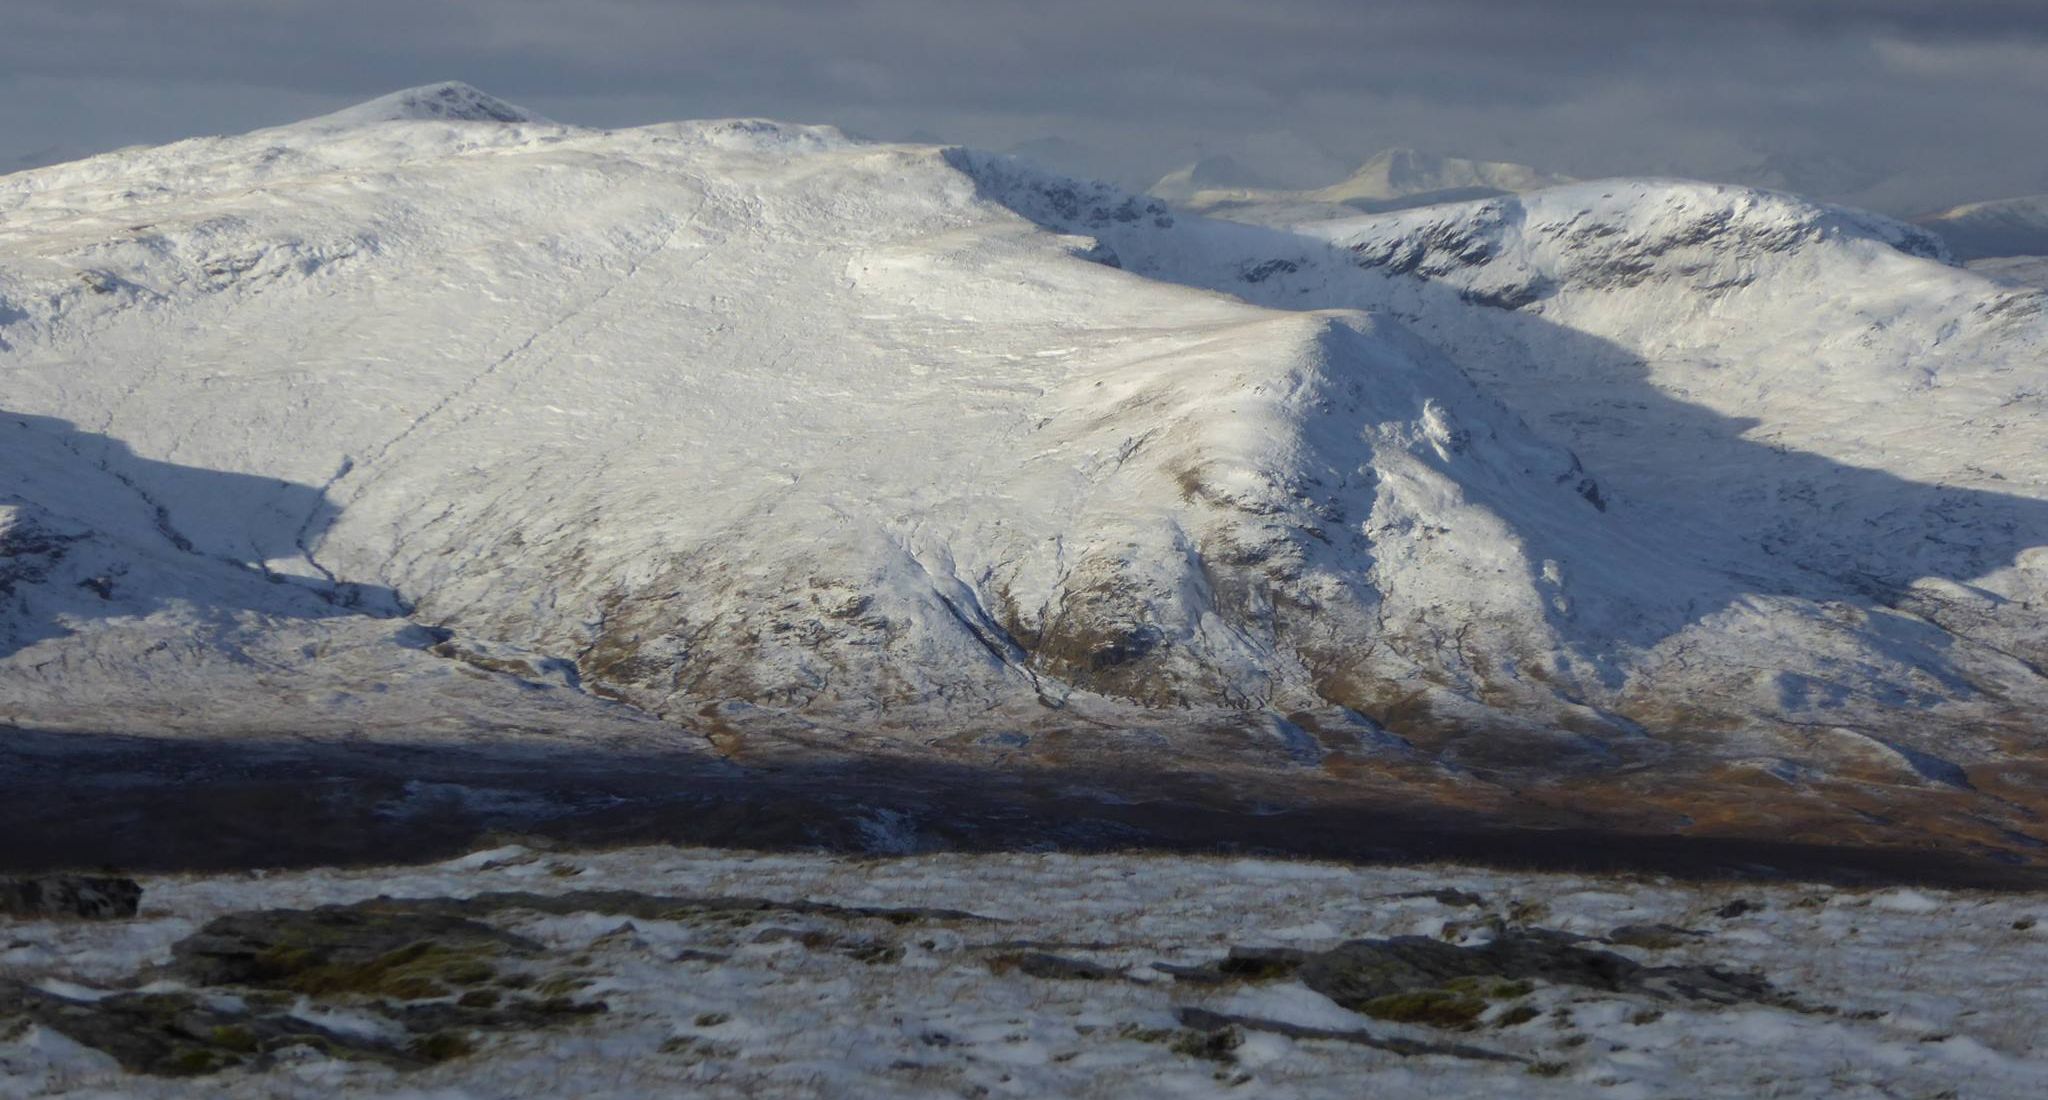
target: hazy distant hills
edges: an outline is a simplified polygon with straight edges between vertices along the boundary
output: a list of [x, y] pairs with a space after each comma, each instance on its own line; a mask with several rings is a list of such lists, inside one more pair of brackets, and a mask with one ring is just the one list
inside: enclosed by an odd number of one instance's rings
[[1970, 203], [1915, 219], [1917, 223], [1939, 234], [1960, 260], [2048, 255], [2048, 194]]
[[1150, 188], [1150, 193], [1188, 211], [1237, 220], [1284, 222], [1379, 212], [1498, 196], [1569, 182], [1569, 178], [1522, 165], [1438, 156], [1395, 147], [1375, 155], [1345, 179], [1322, 188], [1290, 190], [1269, 186], [1255, 173], [1227, 157], [1211, 157], [1164, 176]]

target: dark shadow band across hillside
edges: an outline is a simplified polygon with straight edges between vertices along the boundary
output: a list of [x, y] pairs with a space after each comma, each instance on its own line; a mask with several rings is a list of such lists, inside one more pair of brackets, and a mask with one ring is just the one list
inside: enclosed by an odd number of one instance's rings
[[238, 739], [197, 741], [0, 728], [0, 874], [103, 867], [132, 873], [415, 863], [447, 858], [510, 838], [575, 847], [663, 844], [880, 855], [923, 852], [1110, 851], [1242, 855], [1389, 865], [1444, 861], [1513, 869], [1661, 875], [1690, 879], [1779, 879], [1855, 885], [1911, 884], [2005, 890], [2048, 890], [2048, 870], [2010, 865], [1954, 851], [1913, 851], [1714, 837], [1627, 834], [1591, 828], [1549, 828], [1438, 807], [1360, 801], [1286, 801], [1283, 792], [1200, 776], [1049, 768], [1002, 770], [928, 760], [860, 760], [743, 766], [692, 751], [640, 752], [607, 747], [417, 744]]

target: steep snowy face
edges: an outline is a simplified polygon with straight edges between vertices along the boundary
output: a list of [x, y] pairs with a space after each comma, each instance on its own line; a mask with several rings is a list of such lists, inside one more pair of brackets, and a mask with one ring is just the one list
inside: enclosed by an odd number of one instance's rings
[[[1739, 188], [1657, 181], [1602, 181], [1495, 200], [1284, 229], [1132, 217], [1109, 190], [1044, 180], [1009, 162], [961, 157], [990, 194], [1046, 226], [1095, 235], [1095, 255], [1146, 275], [1224, 291], [1274, 308], [1361, 308], [1398, 321], [1538, 441], [1578, 457], [1600, 513], [1546, 524], [1506, 502], [1488, 505], [1534, 568], [1522, 583], [1548, 600], [1547, 632], [1523, 631], [1523, 645], [1439, 646], [1432, 668], [1464, 698], [1503, 700], [1506, 710], [1570, 726], [1561, 711], [1529, 702], [1537, 686], [1598, 716], [1662, 733], [1713, 731], [1734, 764], [1792, 777], [1817, 758], [1970, 783], [1948, 760], [1987, 759], [2028, 743], [2046, 640], [2038, 610], [2048, 598], [2048, 472], [2042, 466], [2044, 297], [1956, 270], [1926, 232], [1870, 215]], [[1407, 563], [1376, 544], [1373, 584], [1387, 607], [1416, 592], [1427, 622], [1466, 624], [1489, 604], [1430, 553]], [[1414, 713], [1360, 704], [1357, 709], [1411, 730]]]
[[2041, 454], [2042, 299], [1953, 269], [1925, 233], [1873, 217], [1737, 188], [1622, 180], [1286, 230], [1184, 217], [1155, 201], [966, 151], [853, 143], [833, 131], [740, 119], [607, 132], [554, 125], [461, 86], [437, 86], [295, 126], [134, 152], [0, 178], [0, 366], [10, 444], [0, 468], [0, 716], [40, 723], [334, 721], [419, 714], [638, 730], [643, 715], [742, 738], [753, 728], [1074, 753], [1121, 730], [1165, 735], [1176, 753], [1227, 752], [1464, 785], [1598, 773], [1615, 785], [1720, 776], [1729, 792], [1687, 802], [1696, 817], [1755, 798], [1755, 782], [1807, 799], [1831, 775], [1862, 787], [2004, 794], [2040, 750], [2048, 476]]
[[[1725, 530], [1748, 528], [1755, 544], [1851, 584], [1899, 590], [1928, 575], [1961, 581], [1990, 573], [2032, 545], [2028, 502], [2048, 491], [2031, 451], [2041, 410], [2032, 370], [2043, 344], [2042, 296], [1997, 286], [1942, 264], [1940, 244], [1921, 231], [1867, 215], [1735, 188], [1614, 182], [1560, 189], [1457, 211], [1327, 227], [1326, 235], [1364, 269], [1389, 275], [1384, 302], [1427, 331], [1541, 430], [1571, 447], [1625, 496], [1646, 501], [1675, 492]], [[1923, 533], [1934, 541], [1869, 538], [1870, 531]], [[1777, 498], [1756, 499], [1765, 479], [1780, 482]], [[1773, 458], [1730, 439], [1793, 452]], [[1504, 355], [1488, 350], [1499, 339], [1516, 349]]]

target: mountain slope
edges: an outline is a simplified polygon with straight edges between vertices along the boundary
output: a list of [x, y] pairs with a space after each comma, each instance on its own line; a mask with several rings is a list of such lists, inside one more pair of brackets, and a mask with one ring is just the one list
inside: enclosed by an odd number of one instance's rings
[[355, 726], [434, 713], [452, 729], [512, 723], [633, 734], [661, 720], [741, 743], [768, 731], [1050, 760], [1137, 746], [1160, 761], [1255, 760], [1474, 800], [1574, 801], [1799, 827], [1922, 806], [1952, 832], [2003, 845], [2041, 748], [2048, 470], [2041, 458], [2041, 299], [1946, 266], [1930, 237], [1884, 219], [1739, 188], [1624, 180], [1324, 224], [1312, 236], [1175, 215], [1160, 203], [963, 150], [853, 143], [826, 129], [732, 120], [606, 132], [560, 126], [464, 93], [456, 110], [434, 88], [296, 126], [118, 155], [0, 179], [0, 421], [29, 441], [0, 468], [7, 520], [0, 700], [17, 723]]

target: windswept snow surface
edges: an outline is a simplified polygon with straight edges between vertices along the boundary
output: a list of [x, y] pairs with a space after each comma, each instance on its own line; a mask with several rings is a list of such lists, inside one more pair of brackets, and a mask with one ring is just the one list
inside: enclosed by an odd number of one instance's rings
[[[862, 859], [642, 847], [603, 854], [545, 852], [507, 845], [430, 867], [148, 879], [137, 921], [14, 924], [0, 947], [0, 975], [77, 1002], [128, 989], [210, 919], [240, 911], [501, 892], [592, 892], [591, 912], [500, 911], [488, 920], [541, 946], [539, 977], [607, 1010], [546, 1031], [478, 1036], [475, 1054], [408, 1073], [291, 1046], [268, 1062], [185, 1080], [124, 1074], [107, 1055], [38, 1024], [0, 1031], [0, 1097], [667, 1097], [1356, 1097], [1956, 1097], [2021, 1100], [2048, 1087], [2040, 1019], [2047, 1006], [2048, 925], [2041, 895], [1706, 884], [1494, 872], [1461, 867], [1363, 868], [1246, 859], [1030, 854]], [[1352, 939], [1413, 935], [1471, 947], [1533, 926], [1647, 967], [1708, 967], [1769, 982], [1769, 1002], [1717, 1004], [1675, 995], [1538, 981], [1505, 992], [1467, 1031], [1393, 1022], [1350, 1011], [1289, 973], [1201, 974], [1234, 948], [1324, 951]], [[760, 908], [625, 918], [601, 911], [603, 892], [962, 911], [989, 919], [884, 920]], [[391, 1009], [367, 998], [347, 1017], [299, 999], [303, 1018], [377, 1034]], [[1094, 967], [1091, 977], [1057, 977], [1006, 963], [1027, 950]], [[1188, 1008], [1258, 1021], [1210, 1034], [1181, 1025]], [[1460, 1046], [1493, 1055], [1399, 1054], [1356, 1039]], [[158, 976], [146, 989], [169, 995], [190, 987]]]
[[1920, 230], [1767, 192], [1664, 181], [1611, 181], [1282, 230], [1181, 216], [1154, 201], [963, 150], [855, 143], [828, 129], [739, 120], [599, 131], [552, 124], [462, 86], [438, 86], [302, 124], [0, 176], [0, 600], [0, 722], [87, 729], [486, 731], [496, 725], [630, 732], [655, 718], [741, 739], [758, 729], [1049, 759], [1139, 737], [1159, 759], [1249, 759], [1340, 774], [1403, 770], [1426, 788], [1672, 809], [1700, 827], [1825, 824], [1863, 840], [1926, 832], [2032, 859], [2047, 697], [2048, 495], [2042, 295], [1958, 270]]

